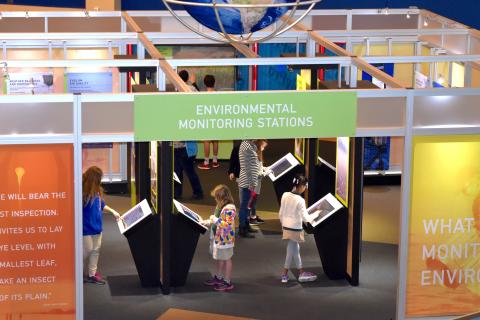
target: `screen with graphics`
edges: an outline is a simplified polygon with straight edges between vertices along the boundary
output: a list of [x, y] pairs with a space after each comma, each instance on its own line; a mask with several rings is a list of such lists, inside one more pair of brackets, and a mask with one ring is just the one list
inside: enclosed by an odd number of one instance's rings
[[152, 213], [152, 211], [150, 208], [146, 199], [145, 199], [122, 215], [122, 219], [118, 221], [118, 225], [121, 232], [123, 233]]
[[269, 175], [270, 179], [273, 181], [277, 180], [280, 177], [286, 173], [299, 164], [299, 161], [290, 153], [289, 153], [277, 161], [269, 167], [266, 169], [271, 171]]
[[327, 195], [315, 203], [306, 210], [310, 216], [316, 216], [312, 222], [311, 221], [312, 226], [316, 226], [326, 219], [341, 208], [342, 208], [342, 204], [331, 194], [327, 194]]
[[173, 200], [175, 207], [179, 213], [183, 214], [184, 216], [193, 221], [202, 227], [202, 228], [207, 229], [207, 227], [206, 227], [202, 224], [201, 223], [203, 220], [200, 215], [199, 215], [195, 212], [181, 203], [175, 200]]

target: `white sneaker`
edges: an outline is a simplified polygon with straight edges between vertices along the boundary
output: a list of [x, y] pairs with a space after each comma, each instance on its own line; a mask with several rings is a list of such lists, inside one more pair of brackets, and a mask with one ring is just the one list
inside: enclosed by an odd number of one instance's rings
[[318, 277], [314, 274], [310, 272], [305, 272], [301, 273], [298, 279], [299, 282], [311, 282], [316, 280], [317, 278]]

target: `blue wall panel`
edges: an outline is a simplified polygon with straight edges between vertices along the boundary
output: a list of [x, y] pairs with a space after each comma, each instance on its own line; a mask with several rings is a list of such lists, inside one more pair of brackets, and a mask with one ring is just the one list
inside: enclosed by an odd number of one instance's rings
[[[446, 0], [323, 0], [317, 6], [318, 9], [348, 9], [371, 8], [382, 8], [387, 6], [391, 8], [406, 8], [410, 6], [416, 6], [420, 8], [427, 9], [480, 30], [480, 21], [478, 15], [480, 4], [480, 0], [460, 0], [456, 1]], [[85, 8], [85, 0], [0, 0], [1, 4], [11, 3], [21, 5], [31, 5], [66, 7]], [[122, 10], [157, 10], [164, 9], [162, 0], [145, 0], [141, 1], [135, 0], [122, 0]]]
[[[323, 0], [317, 5], [316, 9], [350, 9], [373, 8], [383, 8], [387, 6], [391, 8], [407, 8], [410, 6], [417, 6], [418, 8], [427, 9], [480, 30], [480, 21], [478, 15], [480, 4], [480, 0], [460, 0], [456, 1], [446, 0], [360, 0]], [[122, 6], [123, 10], [158, 10], [164, 8], [162, 0], [146, 0], [142, 1], [134, 0], [122, 0]]]

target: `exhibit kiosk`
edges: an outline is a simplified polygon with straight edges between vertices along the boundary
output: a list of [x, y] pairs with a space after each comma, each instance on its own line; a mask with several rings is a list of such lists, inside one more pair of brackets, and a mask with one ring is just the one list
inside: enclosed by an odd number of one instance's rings
[[[305, 172], [311, 181], [318, 181], [314, 174], [322, 175], [327, 163], [338, 171], [338, 164], [321, 155], [322, 138], [349, 137], [348, 191], [319, 189], [309, 196], [308, 204], [312, 205], [329, 193], [338, 194], [349, 207], [337, 211], [316, 226], [321, 228], [341, 216], [346, 234], [345, 274], [354, 280], [359, 267], [361, 208], [361, 194], [355, 190], [362, 184], [364, 167], [354, 157], [363, 153], [363, 137], [399, 137], [403, 148], [400, 170], [402, 177], [397, 318], [428, 317], [470, 313], [478, 306], [478, 282], [446, 285], [432, 281], [450, 269], [468, 273], [469, 265], [477, 267], [478, 260], [462, 257], [454, 262], [442, 258], [422, 259], [422, 245], [429, 252], [439, 244], [453, 241], [453, 245], [475, 243], [479, 231], [472, 227], [464, 237], [439, 236], [436, 242], [426, 235], [420, 223], [426, 219], [434, 224], [437, 218], [424, 211], [439, 212], [436, 204], [454, 203], [460, 210], [442, 210], [444, 219], [478, 219], [477, 200], [477, 174], [474, 163], [478, 164], [480, 125], [478, 102], [480, 98], [480, 32], [424, 10], [414, 9], [390, 9], [388, 17], [376, 10], [356, 10], [314, 11], [300, 25], [272, 39], [271, 43], [305, 44], [306, 57], [261, 57], [244, 46], [235, 47], [245, 58], [199, 59], [164, 59], [154, 46], [158, 44], [210, 44], [210, 41], [183, 30], [166, 12], [2, 12], [2, 28], [4, 92], [0, 97], [0, 181], [0, 194], [33, 193], [32, 177], [37, 176], [43, 182], [41, 192], [52, 194], [61, 199], [50, 206], [69, 214], [55, 218], [55, 223], [65, 227], [51, 239], [66, 246], [52, 252], [51, 258], [59, 262], [51, 271], [67, 285], [49, 284], [52, 294], [50, 302], [65, 306], [61, 312], [83, 319], [82, 238], [82, 145], [88, 143], [135, 143], [135, 162], [141, 161], [134, 178], [147, 176], [148, 159], [143, 158], [137, 148], [144, 148], [148, 153], [150, 141], [158, 141], [157, 160], [161, 164], [157, 172], [157, 211], [146, 216], [129, 230], [133, 232], [151, 218], [155, 236], [153, 245], [158, 246], [158, 282], [167, 294], [171, 286], [182, 282], [187, 271], [175, 276], [174, 254], [175, 228], [201, 233], [202, 229], [196, 222], [180, 213], [175, 216], [172, 189], [172, 140], [193, 138], [189, 134], [172, 136], [176, 132], [154, 131], [170, 126], [174, 115], [157, 116], [149, 107], [145, 97], [177, 106], [177, 111], [188, 108], [188, 96], [203, 99], [201, 93], [193, 93], [177, 78], [175, 70], [184, 66], [229, 66], [332, 65], [338, 67], [337, 88], [348, 87], [340, 90], [290, 91], [283, 97], [294, 96], [308, 100], [312, 94], [322, 95], [318, 100], [343, 98], [352, 93], [352, 108], [329, 113], [311, 101], [309, 108], [314, 113], [321, 109], [323, 118], [341, 128], [338, 132], [318, 130], [316, 134], [308, 132], [307, 127], [285, 129], [283, 133], [270, 129], [248, 130], [237, 136], [225, 135], [225, 139], [254, 138], [305, 138]], [[111, 73], [112, 88], [109, 92], [76, 94], [65, 90], [65, 75], [73, 83], [80, 83], [74, 69], [89, 69], [93, 73]], [[128, 93], [134, 79], [156, 84], [159, 93]], [[387, 89], [359, 89], [357, 84], [362, 78], [361, 71], [384, 83]], [[373, 65], [394, 63], [393, 78]], [[43, 305], [32, 303], [27, 312], [54, 312]], [[151, 199], [151, 195], [136, 184], [137, 200]], [[11, 315], [26, 311], [24, 306], [13, 302], [9, 306]], [[431, 296], [449, 296], [455, 302], [447, 306]], [[136, 68], [152, 68], [157, 71], [141, 78]], [[16, 209], [17, 202], [0, 198], [8, 211]], [[315, 57], [321, 46], [329, 50], [335, 55]], [[242, 96], [262, 100], [260, 93], [243, 91]], [[219, 101], [235, 92], [210, 94]], [[441, 176], [444, 182], [433, 180], [430, 190], [422, 182]], [[131, 77], [117, 70], [123, 67], [132, 68]], [[431, 153], [438, 152], [438, 159], [452, 159], [432, 162]], [[456, 162], [463, 170], [453, 171], [450, 160]], [[2, 235], [1, 242], [10, 243], [16, 239]], [[464, 184], [456, 189], [454, 182], [460, 177]], [[166, 93], [167, 87], [174, 87], [180, 93]], [[126, 59], [114, 59], [115, 54], [132, 56]], [[204, 139], [215, 138], [207, 132], [198, 137]], [[33, 206], [28, 200], [22, 200], [22, 207]], [[345, 48], [337, 46], [334, 42], [346, 42]], [[37, 220], [25, 219], [32, 227]], [[5, 224], [15, 223], [7, 216]], [[190, 264], [185, 257], [182, 266]], [[96, 79], [108, 79], [104, 74]]]

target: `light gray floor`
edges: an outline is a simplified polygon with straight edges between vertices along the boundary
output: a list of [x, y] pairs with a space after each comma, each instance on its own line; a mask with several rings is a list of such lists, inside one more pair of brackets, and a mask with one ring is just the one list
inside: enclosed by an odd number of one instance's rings
[[[170, 296], [164, 296], [154, 289], [144, 289], [139, 286], [135, 268], [126, 239], [120, 234], [112, 217], [108, 215], [105, 219], [105, 227], [99, 267], [99, 271], [107, 278], [109, 283], [104, 286], [85, 284], [84, 299], [85, 320], [106, 319], [155, 319], [169, 308], [178, 308], [204, 312], [208, 312], [263, 319], [394, 319], [395, 309], [397, 269], [397, 246], [393, 245], [364, 242], [362, 249], [362, 260], [360, 272], [360, 287], [350, 287], [346, 281], [330, 281], [322, 274], [320, 261], [313, 238], [308, 235], [306, 243], [302, 245], [301, 252], [305, 268], [319, 273], [319, 279], [315, 283], [301, 284], [291, 280], [287, 285], [281, 284], [278, 277], [282, 267], [285, 253], [284, 244], [279, 235], [260, 235], [255, 239], [238, 239], [235, 248], [233, 281], [236, 287], [232, 292], [218, 293], [202, 285], [202, 281], [215, 269], [208, 252], [208, 235], [201, 236], [186, 287], [176, 288]], [[107, 203], [120, 210], [124, 210], [129, 207], [129, 197], [107, 197]]]

